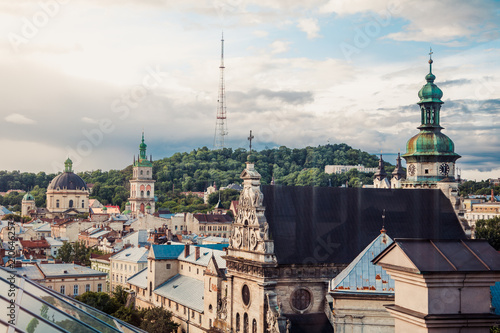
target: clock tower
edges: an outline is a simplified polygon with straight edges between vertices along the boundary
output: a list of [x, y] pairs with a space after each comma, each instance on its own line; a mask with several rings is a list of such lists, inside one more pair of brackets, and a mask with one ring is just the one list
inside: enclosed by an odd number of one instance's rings
[[435, 76], [432, 72], [432, 65], [433, 61], [430, 57], [429, 64], [429, 72], [425, 78], [427, 82], [421, 89], [418, 94], [420, 100], [417, 104], [420, 106], [421, 116], [421, 125], [417, 128], [421, 131], [407, 142], [406, 152], [402, 157], [406, 160], [407, 166], [407, 175], [406, 180], [401, 183], [403, 188], [440, 188], [451, 199], [458, 195], [458, 183], [455, 179], [455, 161], [462, 156], [454, 152], [454, 143], [450, 138], [441, 132], [440, 119], [443, 92], [434, 84]]

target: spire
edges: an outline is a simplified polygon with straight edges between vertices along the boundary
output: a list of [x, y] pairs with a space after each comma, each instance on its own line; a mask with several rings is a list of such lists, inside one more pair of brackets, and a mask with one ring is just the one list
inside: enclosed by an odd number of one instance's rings
[[140, 152], [140, 160], [147, 160], [147, 157], [146, 152], [147, 146], [144, 141], [144, 130], [142, 133], [142, 140], [140, 146], [139, 144]]
[[380, 181], [386, 178], [387, 174], [384, 167], [384, 162], [381, 153], [379, 161], [379, 166], [377, 171], [374, 175], [374, 178], [379, 180]]
[[398, 151], [398, 156], [396, 162], [397, 160], [396, 166], [393, 172], [392, 173], [393, 178], [395, 178], [398, 180], [402, 179], [405, 177], [405, 173], [402, 167], [400, 154]]
[[221, 47], [221, 63], [219, 67], [220, 71], [220, 79], [218, 95], [218, 100], [216, 120], [216, 125], [214, 139], [214, 149], [221, 149], [225, 148], [225, 138], [228, 133], [227, 129], [226, 116], [225, 90], [224, 73], [225, 66], [224, 65], [224, 40], [222, 32]]

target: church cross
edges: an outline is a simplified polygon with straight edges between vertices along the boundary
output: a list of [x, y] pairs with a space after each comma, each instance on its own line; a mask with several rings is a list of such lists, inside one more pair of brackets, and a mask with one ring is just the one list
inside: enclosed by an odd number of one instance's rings
[[246, 139], [248, 139], [250, 143], [249, 144], [249, 150], [250, 148], [249, 152], [251, 152], [252, 148], [252, 139], [254, 139], [254, 136], [252, 134], [252, 130], [250, 130], [250, 136]]
[[430, 53], [429, 51], [430, 59], [432, 59], [432, 53], [433, 55], [432, 48], [431, 46], [430, 49]]

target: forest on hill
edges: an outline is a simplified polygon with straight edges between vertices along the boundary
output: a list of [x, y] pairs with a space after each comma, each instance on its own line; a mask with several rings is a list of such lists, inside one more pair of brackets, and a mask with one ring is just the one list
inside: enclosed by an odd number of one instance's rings
[[[324, 174], [324, 165], [363, 165], [367, 167], [378, 167], [378, 157], [344, 144], [330, 144], [324, 146], [300, 148], [293, 148], [282, 147], [251, 152], [251, 158], [262, 177], [262, 184], [270, 184], [273, 178], [275, 183], [279, 185], [302, 186], [340, 186], [346, 184], [352, 187], [373, 183], [373, 173], [359, 173], [356, 169], [343, 174]], [[196, 206], [198, 210], [203, 210], [201, 199], [182, 196], [180, 192], [201, 192], [214, 183], [219, 188], [233, 183], [242, 184], [239, 176], [243, 170], [249, 154], [247, 150], [226, 148], [219, 150], [213, 150], [203, 147], [190, 152], [176, 153], [171, 156], [153, 162], [153, 177], [156, 181], [155, 186], [155, 194], [158, 198], [157, 207], [177, 210], [188, 206], [192, 209]], [[77, 173], [87, 182], [94, 184], [90, 198], [96, 198], [104, 204], [118, 205], [123, 209], [129, 195], [129, 180], [132, 175], [132, 166], [130, 165], [122, 170], [97, 171], [89, 171]], [[45, 192], [49, 183], [56, 175], [43, 173], [27, 173], [0, 171], [0, 192], [12, 189], [31, 190], [39, 207], [45, 205]], [[9, 205], [21, 204], [22, 195], [12, 193], [0, 199], [0, 204]], [[388, 173], [392, 172], [394, 166], [386, 162], [385, 167]]]

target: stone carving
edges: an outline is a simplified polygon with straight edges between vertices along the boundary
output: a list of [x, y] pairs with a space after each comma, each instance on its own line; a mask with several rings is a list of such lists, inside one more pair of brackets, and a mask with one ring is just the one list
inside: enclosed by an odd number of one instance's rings
[[238, 211], [233, 227], [233, 231], [230, 238], [230, 248], [240, 249], [264, 253], [268, 253], [266, 243], [269, 239], [269, 227], [264, 216], [263, 195], [260, 189], [260, 174], [254, 169], [253, 164], [248, 163], [246, 168], [241, 175], [244, 187], [240, 195]]

